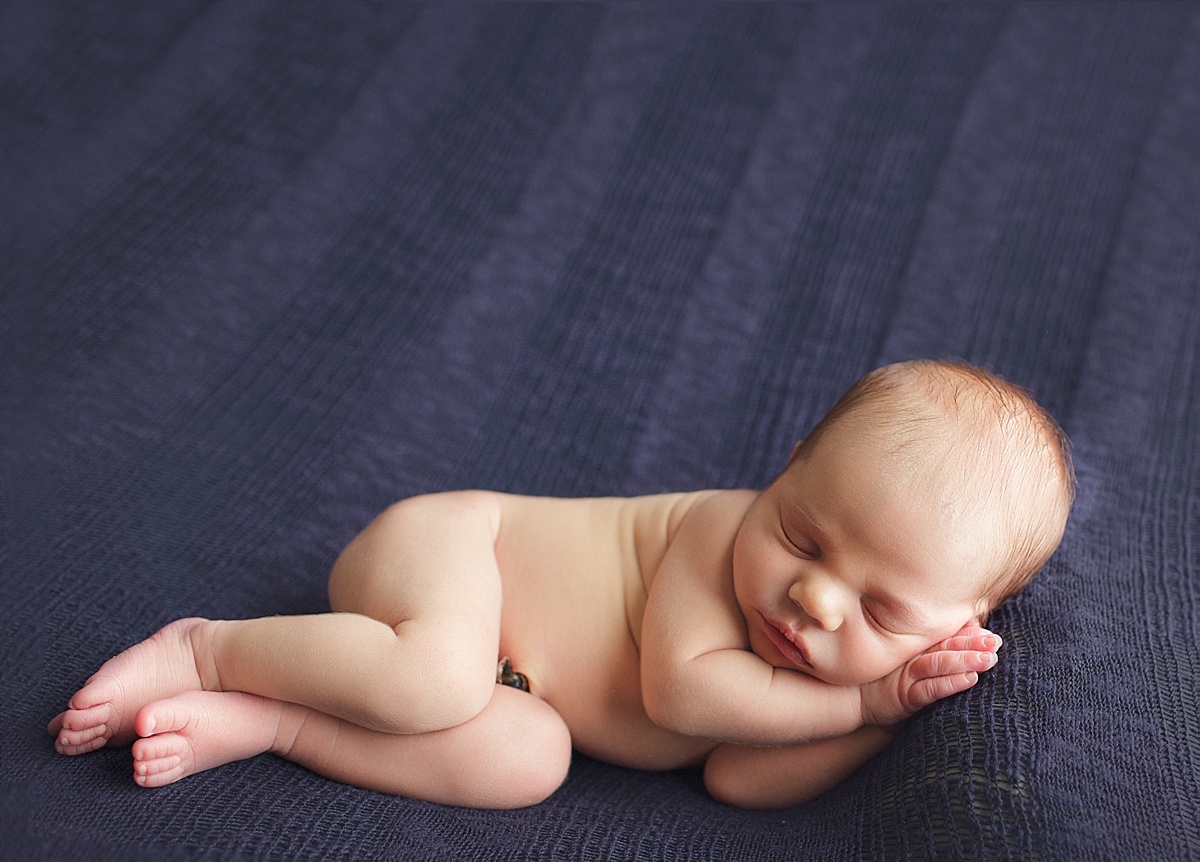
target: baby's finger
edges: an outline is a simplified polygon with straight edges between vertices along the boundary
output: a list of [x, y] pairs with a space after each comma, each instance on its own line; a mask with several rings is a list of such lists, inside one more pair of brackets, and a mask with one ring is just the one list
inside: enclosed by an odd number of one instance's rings
[[965, 624], [951, 637], [966, 637], [983, 634], [991, 634], [991, 632], [977, 623], [972, 621]]
[[914, 684], [910, 691], [910, 698], [915, 709], [919, 709], [936, 701], [966, 690], [978, 683], [979, 675], [975, 671], [944, 676], [939, 676], [922, 680]]
[[910, 672], [915, 679], [923, 679], [972, 672], [986, 671], [996, 664], [997, 658], [995, 653], [987, 651], [940, 651], [922, 655], [911, 663]]
[[997, 634], [986, 632], [968, 635], [956, 635], [938, 644], [927, 652], [944, 651], [998, 651], [1003, 644], [1002, 640]]

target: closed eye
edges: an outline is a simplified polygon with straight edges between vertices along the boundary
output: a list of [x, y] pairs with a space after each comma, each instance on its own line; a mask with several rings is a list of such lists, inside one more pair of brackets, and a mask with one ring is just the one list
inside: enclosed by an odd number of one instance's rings
[[881, 632], [887, 634], [895, 634], [895, 632], [884, 624], [876, 612], [872, 611], [871, 606], [864, 602], [862, 606], [864, 616], [872, 627]]
[[781, 518], [780, 528], [784, 538], [791, 551], [797, 555], [807, 559], [816, 559], [820, 557], [820, 548], [807, 542], [797, 540], [789, 531], [785, 522]]

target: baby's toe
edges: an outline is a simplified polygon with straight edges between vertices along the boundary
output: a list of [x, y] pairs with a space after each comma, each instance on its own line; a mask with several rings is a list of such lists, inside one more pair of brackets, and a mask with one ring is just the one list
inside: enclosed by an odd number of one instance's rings
[[138, 740], [133, 744], [132, 751], [135, 764], [145, 763], [170, 757], [176, 757], [180, 755], [183, 742], [176, 734], [165, 733], [157, 736], [146, 737]]
[[109, 723], [111, 716], [111, 704], [105, 703], [81, 709], [70, 709], [62, 714], [60, 725], [63, 730], [78, 731]]
[[151, 788], [164, 786], [179, 780], [184, 777], [186, 773], [180, 759], [177, 757], [135, 765], [134, 780], [139, 786]]
[[175, 734], [168, 733], [152, 737], [140, 739], [134, 743], [133, 750], [134, 763], [133, 768], [135, 781], [141, 786], [156, 787], [171, 783], [185, 776], [188, 772], [187, 765], [189, 761], [190, 746], [186, 739]]
[[100, 737], [93, 740], [78, 744], [72, 744], [59, 739], [55, 741], [55, 749], [58, 754], [69, 756], [76, 756], [86, 754], [104, 747], [107, 741], [105, 737]]
[[69, 702], [71, 709], [75, 711], [84, 711], [92, 707], [110, 705], [121, 692], [120, 682], [110, 675], [97, 672], [73, 695]]
[[168, 699], [151, 702], [139, 709], [134, 720], [134, 729], [140, 737], [149, 737], [153, 735], [173, 733], [187, 729], [195, 718], [193, 711], [185, 707], [187, 703], [179, 698], [168, 698]]
[[75, 730], [64, 727], [59, 733], [56, 742], [56, 747], [63, 753], [76, 754], [102, 747], [108, 741], [108, 727], [104, 724], [100, 724]]
[[49, 728], [56, 736], [55, 748], [60, 754], [77, 755], [93, 751], [107, 744], [112, 735], [108, 721], [111, 711], [107, 703], [81, 710], [70, 709], [51, 722]]
[[163, 756], [144, 760], [135, 760], [134, 765], [135, 774], [143, 776], [159, 775], [181, 765], [183, 759], [175, 753]]

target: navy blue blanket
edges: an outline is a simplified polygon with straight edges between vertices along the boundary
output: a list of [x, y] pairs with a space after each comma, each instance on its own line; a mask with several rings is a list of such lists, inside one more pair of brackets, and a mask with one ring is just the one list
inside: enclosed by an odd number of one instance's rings
[[[1200, 858], [1200, 344], [1200, 12], [1194, 4], [413, 4], [264, 0], [9, 0], [0, 5], [0, 674], [0, 854], [10, 858], [478, 858], [483, 859]], [[992, 617], [1007, 642], [999, 665], [973, 690], [920, 713], [891, 748], [821, 800], [785, 812], [740, 812], [708, 800], [696, 770], [641, 774], [577, 757], [564, 787], [543, 806], [504, 814], [449, 808], [347, 788], [267, 755], [217, 769], [154, 792], [133, 785], [128, 750], [60, 758], [42, 728], [100, 662], [180, 615], [238, 617], [326, 610], [325, 575], [338, 550], [386, 503], [418, 492], [467, 487], [567, 496], [763, 485], [839, 391], [872, 366], [914, 356], [968, 358], [1030, 387], [1073, 437], [1081, 494], [1062, 548], [1031, 588]]]

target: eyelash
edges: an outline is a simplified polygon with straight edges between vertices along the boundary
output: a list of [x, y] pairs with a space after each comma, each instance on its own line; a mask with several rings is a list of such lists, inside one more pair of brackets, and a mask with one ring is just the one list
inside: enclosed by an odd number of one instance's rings
[[875, 614], [871, 612], [867, 604], [863, 603], [862, 606], [864, 616], [872, 627], [883, 633], [892, 634], [890, 629], [883, 625]]
[[784, 535], [786, 540], [794, 552], [807, 559], [817, 559], [820, 555], [819, 549], [812, 549], [801, 546], [790, 537], [785, 530]]
[[793, 551], [807, 559], [816, 559], [820, 557], [820, 549], [803, 547], [792, 538], [785, 525], [781, 521], [780, 528], [784, 538]]

